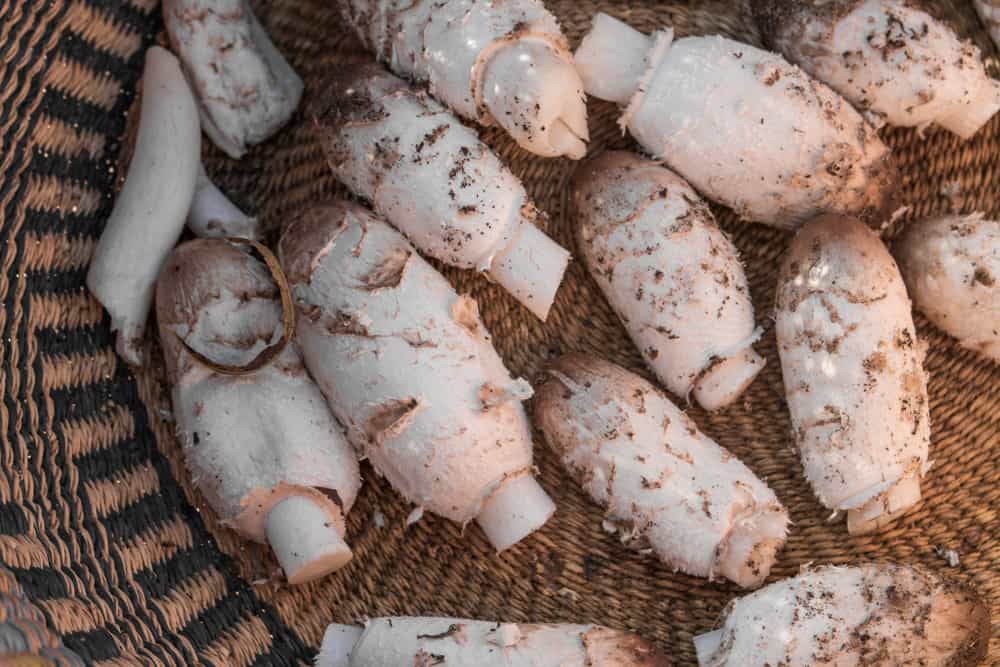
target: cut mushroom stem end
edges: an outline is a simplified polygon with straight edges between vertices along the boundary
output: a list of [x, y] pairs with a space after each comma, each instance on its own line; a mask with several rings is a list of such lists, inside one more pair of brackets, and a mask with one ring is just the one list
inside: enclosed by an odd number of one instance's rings
[[266, 533], [268, 541], [290, 584], [297, 584], [317, 579], [346, 565], [352, 558], [351, 550], [344, 541], [341, 533], [342, 517], [332, 517], [326, 509], [309, 497], [296, 495], [287, 498], [276, 505], [269, 512], [266, 523]]
[[873, 498], [860, 507], [847, 512], [848, 532], [853, 535], [858, 535], [870, 533], [880, 529], [893, 521], [919, 504], [922, 496], [919, 476], [913, 475], [903, 479], [886, 492]]
[[316, 661], [316, 667], [349, 667], [351, 654], [354, 647], [360, 639], [364, 632], [363, 628], [353, 625], [331, 624], [327, 629], [324, 635], [320, 651]]
[[598, 13], [594, 18], [591, 30], [584, 38], [574, 56], [577, 69], [584, 84], [586, 92], [598, 98], [626, 105], [638, 89], [641, 80], [649, 65], [648, 58], [654, 43], [653, 38], [604, 13]]
[[555, 511], [556, 507], [550, 497], [532, 476], [524, 475], [503, 483], [485, 502], [476, 520], [496, 550], [501, 553], [544, 525]]
[[766, 361], [750, 347], [746, 350], [716, 363], [699, 379], [693, 390], [694, 397], [701, 406], [709, 411], [720, 409], [728, 405], [743, 393], [765, 366]]
[[1000, 81], [990, 79], [984, 82], [979, 93], [968, 104], [960, 104], [955, 112], [941, 119], [937, 122], [944, 128], [954, 133], [963, 139], [969, 139], [979, 131], [1000, 109]]
[[489, 268], [489, 275], [541, 320], [546, 320], [570, 258], [570, 253], [529, 222], [521, 222], [510, 243], [495, 256]]
[[697, 635], [693, 638], [698, 664], [703, 667], [709, 665], [712, 657], [722, 643], [723, 631], [721, 629]]

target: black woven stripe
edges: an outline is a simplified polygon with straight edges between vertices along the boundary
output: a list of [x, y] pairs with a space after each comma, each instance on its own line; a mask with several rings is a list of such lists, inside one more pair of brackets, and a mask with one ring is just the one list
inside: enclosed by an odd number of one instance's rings
[[[110, 15], [119, 25], [126, 26], [141, 34], [148, 32], [153, 26], [158, 31], [162, 28], [160, 11], [158, 6], [153, 9], [151, 14], [147, 14], [137, 7], [120, 0], [115, 3], [110, 3], [106, 0], [84, 0], [84, 5], [103, 10], [106, 15]], [[109, 4], [114, 4], [114, 12], [110, 11]]]
[[40, 272], [33, 272], [29, 274], [31, 281], [31, 293], [38, 295], [51, 295], [78, 291], [81, 287], [85, 288], [88, 267], [62, 271]]
[[6, 568], [14, 575], [25, 596], [30, 600], [36, 601], [66, 597], [69, 591], [64, 578], [54, 570], [38, 568], [19, 568], [5, 563]]
[[[60, 40], [57, 52], [71, 60], [82, 63], [86, 63], [94, 72], [110, 72], [117, 73], [125, 71], [129, 68], [129, 63], [116, 54], [111, 53], [77, 34], [68, 31]], [[131, 27], [140, 33], [145, 27], [133, 22]], [[89, 4], [93, 7], [101, 7], [101, 4], [91, 3], [83, 3]], [[119, 5], [125, 5], [121, 1]]]
[[62, 635], [62, 641], [65, 646], [79, 655], [86, 661], [90, 662], [100, 660], [106, 660], [120, 656], [112, 634], [107, 629], [97, 629], [91, 631], [70, 633]]
[[72, 238], [83, 236], [96, 237], [98, 230], [103, 226], [104, 216], [100, 218], [70, 211], [40, 210], [29, 209], [26, 213], [25, 228], [36, 235], [53, 234], [65, 234]]
[[89, 355], [95, 353], [101, 349], [114, 344], [114, 335], [106, 325], [104, 326], [86, 326], [70, 328], [43, 328], [36, 331], [35, 336], [36, 342], [47, 358], [58, 356], [64, 356], [74, 353]]
[[22, 508], [18, 504], [12, 503], [0, 503], [0, 535], [20, 535], [29, 531], [29, 523]]
[[[70, 96], [54, 88], [49, 88], [44, 92], [42, 107], [47, 115], [71, 124], [75, 122], [81, 126], [104, 135], [117, 136], [112, 134], [115, 128], [121, 125], [121, 119], [113, 111], [106, 111], [98, 106], [84, 100]], [[106, 150], [113, 155], [113, 147], [109, 145]], [[78, 112], [70, 107], [79, 107]]]
[[[102, 170], [109, 177], [104, 179], [108, 186], [112, 185], [113, 174], [108, 171], [109, 165], [114, 166], [115, 162], [109, 163], [108, 159], [82, 156], [68, 156], [53, 150], [44, 151], [36, 150], [32, 156], [31, 169], [37, 173], [58, 174], [61, 180], [87, 184], [94, 188], [95, 173]], [[97, 223], [97, 227], [90, 232], [95, 236], [103, 226], [105, 216], [94, 215], [92, 216], [77, 216], [81, 225]], [[106, 196], [101, 208], [110, 213], [112, 197]], [[100, 113], [103, 117], [106, 112], [79, 100], [77, 104], [91, 107], [94, 113]], [[33, 224], [32, 218], [38, 213], [32, 210], [25, 221], [28, 226]], [[57, 231], [65, 231], [79, 233], [74, 226], [67, 225]], [[100, 192], [108, 193], [109, 189], [99, 189]], [[70, 212], [62, 211], [64, 215]]]

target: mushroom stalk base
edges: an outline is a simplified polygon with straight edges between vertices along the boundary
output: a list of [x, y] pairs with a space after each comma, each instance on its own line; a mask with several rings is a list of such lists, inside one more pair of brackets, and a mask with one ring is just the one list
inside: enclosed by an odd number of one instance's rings
[[698, 664], [702, 667], [709, 665], [711, 658], [721, 644], [723, 631], [721, 629], [710, 632], [697, 635], [692, 639], [695, 646]]
[[551, 307], [570, 258], [570, 253], [555, 242], [529, 222], [522, 222], [510, 243], [494, 257], [489, 269], [490, 276], [540, 319], [545, 320]]
[[512, 546], [545, 524], [555, 511], [556, 507], [552, 500], [532, 476], [524, 475], [503, 483], [485, 502], [476, 520], [494, 547], [500, 552]]
[[291, 496], [274, 506], [268, 514], [266, 525], [267, 538], [290, 584], [298, 584], [321, 577], [344, 566], [352, 557], [351, 551], [341, 536], [337, 524], [324, 509], [310, 498], [303, 496]]
[[349, 667], [351, 652], [365, 631], [359, 627], [351, 625], [331, 624], [327, 629], [324, 635], [319, 655], [316, 660], [315, 667]]

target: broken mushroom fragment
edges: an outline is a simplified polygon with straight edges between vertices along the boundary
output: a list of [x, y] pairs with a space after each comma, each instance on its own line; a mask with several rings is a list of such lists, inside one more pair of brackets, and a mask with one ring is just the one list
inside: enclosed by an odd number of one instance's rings
[[986, 219], [980, 213], [967, 216], [948, 216], [911, 223], [894, 243], [894, 253], [915, 306], [937, 326], [957, 339], [962, 346], [979, 352], [996, 361], [1000, 361], [1000, 222]]
[[588, 136], [584, 89], [566, 40], [555, 18], [547, 11], [540, 0], [509, 0], [501, 3], [484, 0], [451, 0], [447, 2], [402, 2], [398, 0], [336, 0], [342, 14], [365, 45], [394, 72], [417, 82], [429, 82], [430, 93], [459, 116], [487, 125], [500, 125], [522, 148], [544, 157], [566, 156], [573, 159], [584, 157]]
[[666, 564], [692, 575], [711, 578], [721, 576], [745, 587], [757, 587], [767, 576], [787, 533], [788, 516], [771, 489], [738, 459], [699, 431], [695, 424], [650, 382], [609, 362], [575, 353], [558, 358], [547, 370], [534, 398], [534, 421], [564, 465], [595, 501], [607, 508], [607, 517], [630, 528], [630, 535], [637, 543], [649, 545]]
[[950, 26], [927, 13], [909, 0], [807, 0], [791, 3], [784, 0], [752, 0], [752, 12], [770, 46], [848, 99], [857, 108], [893, 125], [924, 128], [934, 122], [966, 139], [972, 136], [1000, 109], [1000, 84], [986, 73], [978, 48], [969, 41], [961, 41]]
[[666, 387], [678, 397], [687, 398], [691, 393], [708, 411], [721, 408], [735, 400], [760, 372], [766, 362], [751, 348], [762, 332], [755, 326], [754, 313], [744, 272], [734, 246], [718, 227], [709, 208], [683, 179], [654, 161], [626, 152], [609, 152], [580, 166], [573, 180], [572, 198], [578, 219], [577, 236], [579, 249], [591, 274], [619, 316], [646, 361]]
[[461, 667], [534, 667], [538, 666], [581, 667], [595, 666], [620, 667], [668, 667], [668, 658], [651, 644], [633, 633], [592, 625], [503, 623], [450, 618], [414, 617], [370, 618], [363, 627], [333, 624], [327, 628], [315, 667], [430, 667], [434, 664]]
[[619, 123], [653, 156], [666, 162], [705, 196], [731, 208], [744, 219], [789, 229], [822, 212], [841, 212], [879, 220], [892, 210], [897, 172], [888, 148], [870, 125], [839, 95], [775, 54], [719, 36], [674, 38], [670, 29], [648, 36], [605, 14], [598, 14], [575, 56], [587, 93], [626, 106]]
[[519, 180], [471, 130], [434, 101], [376, 65], [338, 67], [323, 97], [310, 114], [334, 174], [355, 194], [370, 201], [374, 209], [406, 235], [424, 253], [453, 266], [485, 272], [540, 318], [545, 320], [568, 263], [569, 254], [534, 225], [537, 212]]
[[284, 126], [298, 106], [303, 90], [303, 82], [275, 47], [245, 0], [163, 0], [163, 17], [173, 50], [177, 53], [199, 99], [203, 129], [217, 147], [233, 158], [240, 159], [249, 146], [264, 141]]
[[506, 549], [543, 525], [556, 509], [533, 477], [531, 430], [521, 402], [533, 394], [528, 382], [512, 379], [493, 347], [473, 299], [457, 295], [447, 280], [420, 256], [406, 239], [359, 204], [339, 201], [312, 209], [286, 229], [280, 243], [281, 259], [292, 285], [300, 315], [297, 337], [307, 365], [358, 451], [411, 503], [464, 525], [475, 518], [497, 551]]
[[142, 364], [141, 344], [149, 311], [152, 306], [156, 281], [164, 262], [181, 235], [193, 196], [200, 160], [200, 132], [196, 105], [176, 58], [163, 48], [153, 46], [146, 53], [138, 135], [126, 178], [93, 256], [87, 278], [88, 289], [110, 314], [112, 331], [117, 332], [117, 352], [128, 364]]
[[869, 564], [852, 567], [826, 566], [808, 570], [796, 577], [777, 582], [734, 601], [726, 608], [720, 629], [694, 637], [700, 667], [763, 667], [767, 665], [784, 665], [788, 667], [811, 667], [815, 665], [919, 665], [927, 667], [969, 667], [979, 664], [985, 656], [990, 634], [990, 614], [982, 599], [971, 588], [921, 567], [889, 564]]
[[342, 567], [352, 556], [343, 539], [346, 517], [361, 485], [357, 459], [319, 389], [308, 375], [294, 343], [285, 346], [271, 363], [242, 376], [234, 369], [249, 366], [286, 337], [278, 288], [264, 265], [235, 244], [221, 240], [194, 240], [177, 247], [165, 267], [157, 288], [157, 314], [179, 434], [192, 480], [225, 523], [247, 538], [271, 546], [290, 583], [307, 582]]
[[261, 237], [257, 219], [246, 215], [210, 180], [202, 166], [200, 166], [194, 194], [187, 220], [187, 224], [192, 233], [201, 238], [235, 238], [257, 239]]
[[853, 535], [876, 530], [921, 501], [920, 481], [928, 468], [930, 429], [926, 376], [922, 364], [924, 351], [916, 337], [908, 295], [898, 268], [877, 234], [857, 220], [828, 214], [807, 223], [794, 238], [781, 267], [776, 298], [776, 336], [795, 441], [800, 450], [806, 476], [823, 506], [848, 513], [848, 529]]

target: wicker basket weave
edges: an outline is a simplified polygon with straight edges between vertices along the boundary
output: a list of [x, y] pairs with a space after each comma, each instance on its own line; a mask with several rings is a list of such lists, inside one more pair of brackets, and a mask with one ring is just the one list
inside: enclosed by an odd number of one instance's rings
[[[115, 356], [107, 318], [84, 289], [84, 274], [124, 165], [119, 160], [146, 47], [163, 37], [156, 0], [0, 0], [0, 211], [0, 356], [0, 566], [0, 594], [25, 595], [41, 613], [31, 617], [77, 655], [93, 665], [175, 664], [258, 665], [308, 664], [328, 622], [385, 614], [440, 614], [511, 620], [596, 622], [636, 630], [666, 647], [680, 665], [693, 663], [692, 635], [710, 628], [736, 588], [673, 573], [651, 558], [627, 550], [601, 528], [601, 513], [568, 478], [541, 442], [535, 447], [541, 482], [560, 509], [542, 531], [498, 557], [481, 534], [430, 516], [407, 529], [408, 506], [365, 466], [366, 486], [350, 518], [348, 539], [356, 558], [344, 571], [296, 589], [280, 584], [271, 555], [221, 527], [188, 482], [173, 431], [162, 363], [134, 372]], [[879, 536], [848, 537], [842, 520], [831, 523], [806, 484], [792, 443], [771, 322], [776, 266], [790, 236], [767, 227], [738, 223], [728, 211], [715, 210], [743, 255], [764, 338], [759, 347], [769, 364], [738, 405], [711, 416], [692, 406], [690, 414], [704, 430], [767, 479], [790, 511], [795, 525], [772, 578], [794, 575], [801, 564], [884, 559], [948, 568], [944, 550], [955, 550], [961, 561], [953, 570], [990, 600], [994, 617], [1000, 620], [1000, 368], [961, 348], [918, 316], [919, 333], [928, 341], [934, 465], [926, 481], [924, 505]], [[547, 324], [536, 321], [499, 289], [466, 271], [445, 270], [460, 291], [473, 293], [511, 371], [531, 378], [551, 355], [570, 348], [593, 352], [645, 373], [637, 353], [582, 265], [573, 262]], [[995, 119], [967, 144], [944, 132], [886, 131], [902, 165], [909, 214], [898, 223], [954, 209], [1000, 215], [1000, 120]], [[208, 170], [235, 199], [277, 227], [305, 205], [339, 191], [301, 116], [275, 139], [234, 163], [205, 142]], [[314, 92], [329, 64], [369, 58], [343, 30], [331, 0], [274, 0], [256, 3], [261, 20]], [[599, 8], [645, 30], [671, 23], [681, 35], [718, 32], [759, 45], [760, 39], [737, 2], [653, 2], [548, 0], [575, 45]], [[565, 197], [571, 162], [533, 158], [491, 130], [483, 135], [523, 180], [539, 206], [551, 215], [548, 231], [572, 249], [574, 220]], [[591, 102], [592, 150], [632, 145], [616, 128], [613, 106]], [[990, 58], [997, 54], [969, 4], [958, 1], [935, 3]], [[1000, 664], [999, 624], [990, 648], [993, 664]]]

